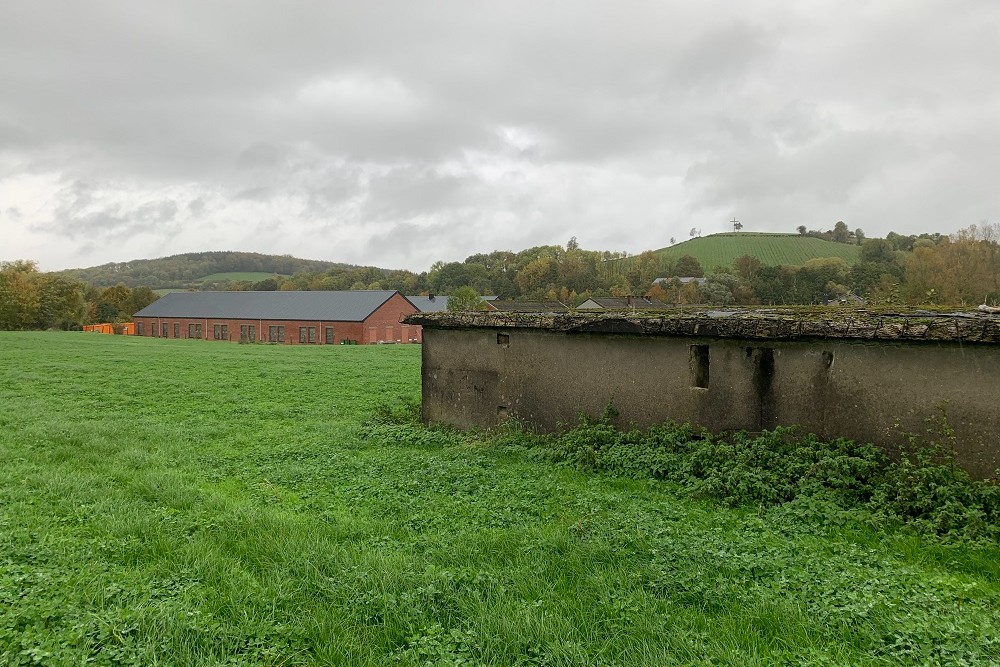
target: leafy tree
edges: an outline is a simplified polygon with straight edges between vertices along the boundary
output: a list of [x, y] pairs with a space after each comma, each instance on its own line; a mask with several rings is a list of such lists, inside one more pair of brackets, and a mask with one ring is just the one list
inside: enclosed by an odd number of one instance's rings
[[144, 308], [157, 300], [159, 297], [152, 289], [147, 286], [142, 286], [132, 289], [130, 310], [132, 314]]
[[772, 305], [794, 303], [793, 297], [798, 270], [794, 267], [782, 267], [764, 266], [758, 272], [751, 285], [754, 292], [762, 304]]
[[546, 286], [555, 279], [554, 270], [555, 266], [552, 258], [545, 256], [532, 260], [517, 273], [514, 282], [520, 294], [524, 296], [538, 296], [543, 293]]
[[0, 262], [0, 330], [16, 330], [30, 328], [36, 317], [40, 298], [38, 286], [39, 275], [36, 263], [26, 260], [19, 260], [12, 262]]
[[254, 283], [252, 287], [253, 291], [278, 291], [278, 281], [274, 276]]
[[428, 276], [429, 285], [432, 292], [444, 294], [450, 293], [462, 286], [466, 286], [473, 282], [474, 278], [469, 264], [458, 262], [437, 262], [432, 266]]
[[748, 284], [752, 283], [764, 265], [758, 257], [751, 255], [742, 255], [734, 260], [733, 264], [737, 275], [743, 282]]
[[739, 279], [734, 275], [730, 273], [715, 273], [709, 277], [701, 287], [701, 293], [706, 303], [714, 305], [728, 305], [734, 303], [735, 299], [734, 293], [739, 286]]
[[832, 240], [838, 243], [849, 243], [850, 239], [850, 235], [848, 227], [843, 221], [838, 221], [835, 225], [833, 231]]
[[66, 329], [79, 328], [86, 318], [87, 312], [87, 306], [84, 296], [84, 287], [82, 283], [57, 275], [48, 274], [42, 277], [39, 287], [39, 306], [34, 323], [34, 328], [43, 329]]
[[902, 275], [903, 268], [897, 260], [897, 252], [892, 243], [884, 239], [867, 239], [862, 243], [858, 262], [850, 270], [849, 283], [853, 290], [862, 295], [867, 295], [875, 286], [881, 284], [883, 275], [898, 280]]
[[35, 262], [24, 260], [11, 262], [0, 262], [0, 329], [45, 329], [56, 328], [67, 329], [79, 327], [85, 320], [87, 315], [86, 289], [82, 283], [58, 274], [49, 274], [38, 272]]
[[704, 273], [703, 268], [695, 257], [685, 254], [678, 259], [675, 268], [676, 275], [683, 277], [703, 277]]
[[453, 291], [448, 300], [448, 311], [456, 312], [469, 311], [474, 311], [480, 309], [482, 301], [480, 296], [472, 287], [461, 287]]

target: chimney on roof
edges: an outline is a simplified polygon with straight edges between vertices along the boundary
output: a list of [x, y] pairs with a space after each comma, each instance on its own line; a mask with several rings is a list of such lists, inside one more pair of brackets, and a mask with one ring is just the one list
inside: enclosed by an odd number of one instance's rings
[[429, 300], [433, 302], [435, 299], [435, 295], [432, 293], [431, 292], [428, 296]]

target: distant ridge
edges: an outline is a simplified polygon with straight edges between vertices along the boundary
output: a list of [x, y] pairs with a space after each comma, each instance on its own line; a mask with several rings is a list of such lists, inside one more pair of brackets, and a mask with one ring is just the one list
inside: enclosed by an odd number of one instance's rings
[[[810, 236], [786, 233], [740, 232], [726, 232], [690, 239], [672, 246], [651, 251], [658, 257], [676, 259], [687, 254], [697, 259], [707, 272], [717, 266], [732, 266], [735, 259], [743, 255], [750, 255], [759, 259], [763, 264], [771, 266], [801, 266], [811, 259], [834, 257], [842, 258], [846, 264], [852, 265], [858, 261], [860, 254], [860, 246], [838, 243]], [[610, 271], [624, 271], [637, 257], [608, 261]]]
[[287, 255], [269, 255], [247, 252], [225, 251], [187, 253], [154, 259], [142, 259], [78, 269], [70, 269], [52, 273], [77, 279], [97, 287], [109, 287], [122, 283], [129, 287], [147, 286], [156, 289], [200, 287], [205, 278], [218, 274], [290, 275], [300, 272], [318, 272], [336, 268], [355, 268], [355, 265], [317, 260], [300, 259]]

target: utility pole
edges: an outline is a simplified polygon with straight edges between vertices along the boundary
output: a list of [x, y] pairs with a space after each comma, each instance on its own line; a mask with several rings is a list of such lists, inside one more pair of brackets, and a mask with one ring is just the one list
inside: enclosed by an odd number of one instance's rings
[[734, 217], [732, 221], [731, 221], [733, 225], [734, 233], [738, 232], [744, 226]]

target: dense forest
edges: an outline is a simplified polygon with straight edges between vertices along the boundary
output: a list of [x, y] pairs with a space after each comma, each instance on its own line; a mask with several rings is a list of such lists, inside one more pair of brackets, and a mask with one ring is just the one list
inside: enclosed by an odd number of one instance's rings
[[[133, 313], [158, 297], [151, 288], [178, 275], [202, 289], [266, 290], [328, 290], [393, 289], [408, 294], [451, 294], [463, 288], [515, 300], [558, 300], [573, 307], [592, 296], [649, 295], [669, 304], [746, 305], [865, 303], [873, 305], [960, 306], [1000, 302], [1000, 224], [971, 226], [952, 235], [905, 235], [890, 233], [884, 238], [866, 238], [860, 230], [830, 240], [860, 245], [859, 259], [850, 266], [841, 257], [816, 257], [799, 266], [771, 266], [752, 255], [738, 256], [730, 266], [705, 267], [688, 254], [675, 257], [644, 251], [622, 267], [623, 253], [583, 250], [573, 238], [564, 246], [539, 246], [517, 252], [503, 251], [472, 255], [461, 262], [438, 262], [422, 273], [243, 253], [206, 253], [130, 263], [120, 273], [133, 281], [144, 274], [150, 284], [135, 285], [123, 280], [110, 286], [93, 284], [73, 275], [100, 275], [103, 283], [114, 264], [71, 272], [41, 273], [32, 261], [0, 262], [0, 329], [77, 328], [85, 323], [130, 321]], [[257, 281], [214, 282], [203, 286], [197, 278], [226, 270], [236, 272], [273, 271], [272, 277]], [[833, 234], [829, 232], [799, 231], [803, 234]]]

